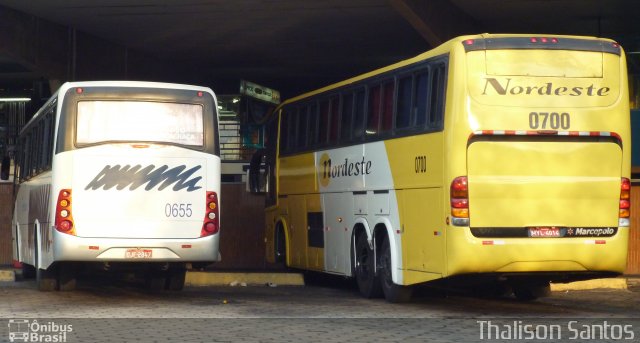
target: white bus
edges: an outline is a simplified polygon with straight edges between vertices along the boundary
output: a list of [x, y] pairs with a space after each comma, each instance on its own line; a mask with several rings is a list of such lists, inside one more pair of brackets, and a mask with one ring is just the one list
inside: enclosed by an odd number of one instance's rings
[[16, 198], [12, 225], [13, 231], [14, 259], [22, 264], [25, 275], [35, 274], [39, 290], [73, 290], [77, 273], [83, 267], [95, 265], [108, 269], [134, 269], [142, 273], [151, 288], [182, 289], [188, 263], [203, 265], [220, 260], [219, 235], [220, 168], [217, 99], [209, 88], [175, 84], [123, 81], [65, 83], [20, 131], [14, 176]]

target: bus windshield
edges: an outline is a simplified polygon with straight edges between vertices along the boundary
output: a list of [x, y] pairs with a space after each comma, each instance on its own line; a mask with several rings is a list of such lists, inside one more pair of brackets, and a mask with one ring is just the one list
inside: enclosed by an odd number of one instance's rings
[[130, 141], [163, 142], [192, 146], [203, 146], [203, 106], [196, 104], [190, 104], [159, 102], [131, 101], [79, 101], [77, 109], [77, 129], [76, 144], [93, 144], [111, 141]]

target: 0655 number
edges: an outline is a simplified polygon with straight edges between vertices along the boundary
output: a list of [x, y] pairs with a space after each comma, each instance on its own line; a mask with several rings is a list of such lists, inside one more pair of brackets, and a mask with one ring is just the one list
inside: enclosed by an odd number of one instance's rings
[[165, 206], [165, 216], [169, 218], [171, 217], [176, 218], [191, 217], [193, 213], [192, 210], [192, 204], [178, 203], [167, 203]]

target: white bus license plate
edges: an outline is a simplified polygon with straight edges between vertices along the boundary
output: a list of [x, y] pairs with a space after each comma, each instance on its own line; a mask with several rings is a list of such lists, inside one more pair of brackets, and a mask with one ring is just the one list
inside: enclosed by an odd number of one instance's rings
[[538, 237], [542, 238], [549, 237], [561, 237], [560, 228], [552, 227], [540, 227], [538, 228], [529, 228], [529, 237]]
[[127, 249], [125, 253], [125, 258], [132, 259], [145, 259], [152, 258], [152, 250], [150, 249]]

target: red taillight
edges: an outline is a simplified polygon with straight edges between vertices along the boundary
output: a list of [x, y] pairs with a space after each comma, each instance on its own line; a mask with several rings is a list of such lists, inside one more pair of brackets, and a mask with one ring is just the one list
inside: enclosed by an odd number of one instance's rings
[[621, 180], [620, 192], [619, 209], [619, 226], [624, 227], [630, 227], [630, 196], [631, 184], [629, 179], [622, 177]]
[[203, 92], [202, 91], [198, 91], [197, 94], [198, 97], [202, 97], [203, 96]]
[[83, 92], [83, 88], [78, 87], [77, 89], [76, 87], [76, 93], [78, 94], [82, 94]]
[[455, 177], [451, 184], [450, 191], [450, 200], [452, 223], [455, 226], [469, 226], [469, 211], [468, 188], [468, 181], [466, 176]]
[[57, 200], [56, 206], [55, 221], [55, 227], [57, 231], [72, 235], [76, 235], [75, 230], [73, 222], [72, 209], [72, 194], [71, 189], [62, 189], [59, 193]]
[[468, 183], [467, 178], [466, 176], [462, 176], [454, 179], [451, 185], [451, 197], [454, 198], [468, 198]]
[[466, 39], [468, 40], [464, 40], [463, 43], [466, 45], [472, 45], [474, 44], [474, 40], [472, 39]]
[[206, 194], [206, 201], [205, 216], [201, 232], [201, 237], [210, 236], [208, 235], [216, 234], [219, 230], [219, 209], [218, 198], [216, 193], [212, 191], [208, 191]]

